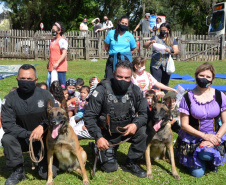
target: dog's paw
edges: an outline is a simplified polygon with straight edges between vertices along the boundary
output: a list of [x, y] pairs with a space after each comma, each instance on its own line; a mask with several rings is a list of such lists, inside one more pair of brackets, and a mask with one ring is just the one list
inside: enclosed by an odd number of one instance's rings
[[151, 179], [153, 178], [153, 174], [151, 173], [152, 174], [147, 174], [147, 176], [150, 180]]
[[46, 185], [53, 185], [53, 181], [49, 182], [47, 182]]
[[89, 181], [87, 180], [83, 180], [83, 185], [89, 185]]
[[180, 176], [178, 175], [173, 175], [175, 179], [180, 180]]

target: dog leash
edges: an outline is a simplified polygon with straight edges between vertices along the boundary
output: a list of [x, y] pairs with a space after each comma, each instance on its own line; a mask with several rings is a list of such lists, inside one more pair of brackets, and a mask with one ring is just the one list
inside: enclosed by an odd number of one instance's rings
[[[97, 151], [95, 157], [93, 169], [91, 174], [92, 178], [95, 176], [96, 167], [99, 154], [99, 150], [97, 148]], [[124, 143], [130, 140], [132, 138], [130, 137], [128, 138], [124, 139], [126, 140], [121, 141], [118, 143], [114, 144], [110, 144], [109, 147], [116, 146]], [[120, 126], [116, 127], [116, 131], [121, 134], [122, 134], [126, 133], [127, 129], [125, 129], [122, 127], [118, 127]], [[125, 131], [120, 131], [123, 130]]]
[[[38, 159], [37, 161], [34, 154], [33, 146], [32, 142], [33, 144], [33, 140], [31, 137], [29, 145], [29, 151], [31, 160], [35, 163], [37, 163], [41, 162], [44, 157], [44, 144], [42, 138], [39, 140], [41, 144], [41, 148], [39, 161]], [[32, 166], [32, 170], [34, 167], [35, 166]]]

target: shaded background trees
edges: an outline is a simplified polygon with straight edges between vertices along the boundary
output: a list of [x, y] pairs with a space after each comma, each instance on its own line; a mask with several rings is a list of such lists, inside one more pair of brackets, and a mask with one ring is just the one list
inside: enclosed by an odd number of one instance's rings
[[[50, 30], [54, 21], [61, 21], [65, 26], [67, 31], [70, 30], [77, 30], [84, 17], [87, 17], [89, 30], [92, 30], [91, 20], [98, 17], [103, 21], [103, 16], [107, 15], [113, 22], [115, 26], [119, 17], [126, 15], [130, 17], [130, 30], [133, 30], [139, 21], [144, 15], [145, 12], [150, 12], [151, 14], [164, 15], [166, 16], [167, 20], [171, 25], [174, 30], [182, 31], [183, 33], [206, 34], [208, 29], [208, 28], [205, 24], [207, 15], [211, 14], [212, 5], [218, 2], [225, 2], [222, 0], [185, 0], [187, 1], [179, 0], [129, 0], [4, 0], [0, 2], [12, 10], [11, 14], [12, 28], [15, 29], [40, 30], [39, 23], [43, 22], [45, 26], [44, 30]], [[145, 10], [142, 8], [145, 7]]]

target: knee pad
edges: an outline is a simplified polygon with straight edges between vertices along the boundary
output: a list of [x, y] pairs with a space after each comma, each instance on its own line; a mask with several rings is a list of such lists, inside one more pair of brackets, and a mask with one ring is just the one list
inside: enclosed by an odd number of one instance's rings
[[199, 160], [200, 159], [204, 161], [209, 161], [213, 160], [213, 154], [208, 152], [206, 152], [202, 150], [202, 151], [198, 153]]
[[111, 148], [107, 148], [109, 149], [103, 151], [99, 151], [99, 160], [101, 164], [101, 170], [102, 170], [106, 172], [112, 172], [117, 170], [118, 168], [118, 164], [116, 158], [116, 148], [112, 147]]

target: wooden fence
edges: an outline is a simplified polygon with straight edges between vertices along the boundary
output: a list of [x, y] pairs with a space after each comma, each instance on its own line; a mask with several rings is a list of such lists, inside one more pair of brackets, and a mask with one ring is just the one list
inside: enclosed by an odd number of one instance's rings
[[[15, 58], [38, 59], [38, 58], [46, 60], [49, 58], [49, 49], [50, 41], [52, 38], [51, 32], [44, 31], [40, 31], [34, 32], [35, 31], [17, 30], [0, 30], [0, 57], [5, 58]], [[224, 37], [220, 37], [201, 35], [183, 35], [179, 32], [173, 32], [173, 36], [175, 37], [178, 42], [180, 53], [176, 56], [176, 60], [210, 61], [215, 60], [224, 59], [224, 41]], [[104, 48], [104, 40], [106, 36], [106, 32], [100, 32], [96, 33], [92, 32], [80, 32], [72, 31], [66, 33], [65, 36], [67, 39], [69, 44], [68, 55], [67, 53], [68, 60], [83, 59], [89, 60], [94, 58], [99, 59], [106, 59], [108, 55]], [[132, 56], [143, 56], [150, 59], [152, 51], [143, 48], [143, 44], [153, 36], [155, 35], [155, 33], [147, 34], [141, 34], [141, 32], [135, 32], [133, 34], [138, 45], [136, 53]]]

